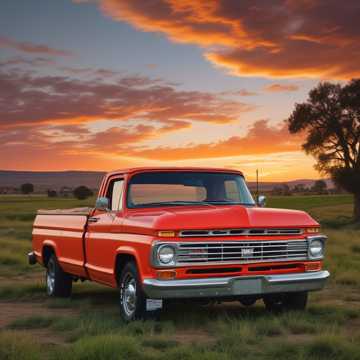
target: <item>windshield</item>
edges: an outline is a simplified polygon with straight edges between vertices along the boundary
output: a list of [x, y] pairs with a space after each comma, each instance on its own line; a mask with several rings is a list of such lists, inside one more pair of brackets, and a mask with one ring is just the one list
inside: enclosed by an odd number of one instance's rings
[[251, 205], [255, 205], [254, 201], [245, 183], [243, 176], [234, 173], [188, 172], [145, 172], [134, 175], [130, 180], [128, 189], [127, 202], [128, 208], [137, 208], [146, 207], [184, 205], [204, 205], [208, 204], [225, 205], [234, 204]]

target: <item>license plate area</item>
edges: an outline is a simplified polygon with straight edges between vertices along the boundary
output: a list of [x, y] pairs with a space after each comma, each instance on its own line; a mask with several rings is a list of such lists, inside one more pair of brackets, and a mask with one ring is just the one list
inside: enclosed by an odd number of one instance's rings
[[238, 295], [247, 295], [258, 294], [262, 293], [262, 282], [260, 278], [256, 278], [254, 279], [238, 279], [234, 280], [233, 285], [233, 292]]

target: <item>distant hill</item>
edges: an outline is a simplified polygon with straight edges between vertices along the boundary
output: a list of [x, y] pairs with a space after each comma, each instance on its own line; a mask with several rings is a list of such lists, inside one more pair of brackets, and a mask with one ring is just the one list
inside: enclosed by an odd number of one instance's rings
[[35, 192], [44, 192], [48, 190], [46, 189], [60, 190], [63, 186], [73, 188], [80, 185], [84, 185], [92, 189], [96, 189], [99, 188], [101, 180], [105, 172], [87, 171], [70, 171], [48, 172], [17, 171], [4, 171], [0, 170], [0, 187], [13, 187], [17, 188], [21, 186], [21, 184], [28, 182], [34, 184]]
[[[98, 189], [102, 178], [105, 173], [96, 171], [70, 171], [48, 172], [16, 171], [6, 171], [0, 170], [0, 188], [4, 187], [19, 188], [24, 183], [29, 182], [35, 185], [35, 192], [45, 192], [49, 189], [58, 190], [63, 187], [73, 188], [80, 185], [84, 185], [92, 189]], [[302, 184], [306, 187], [311, 187], [315, 180], [311, 179], [301, 179], [285, 182], [260, 182], [259, 187], [260, 191], [270, 191], [276, 186], [286, 183], [291, 188], [298, 184]], [[332, 182], [329, 178], [324, 181], [326, 181], [328, 188], [334, 187]], [[253, 182], [248, 182], [248, 186], [252, 189], [255, 189], [257, 183]]]

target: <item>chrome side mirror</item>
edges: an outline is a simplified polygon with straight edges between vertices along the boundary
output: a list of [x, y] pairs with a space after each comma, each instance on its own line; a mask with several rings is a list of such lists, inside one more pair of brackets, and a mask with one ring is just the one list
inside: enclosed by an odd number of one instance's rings
[[266, 205], [266, 197], [263, 195], [259, 195], [257, 198], [257, 203], [259, 207], [265, 207]]
[[105, 197], [100, 197], [96, 199], [95, 209], [103, 211], [109, 211], [109, 199]]

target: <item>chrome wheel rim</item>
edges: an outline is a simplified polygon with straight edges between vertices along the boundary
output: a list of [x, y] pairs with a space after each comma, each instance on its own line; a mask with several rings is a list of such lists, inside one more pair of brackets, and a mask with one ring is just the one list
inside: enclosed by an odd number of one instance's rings
[[123, 285], [122, 298], [122, 302], [124, 311], [127, 316], [130, 317], [135, 313], [136, 307], [136, 281], [134, 277], [130, 274], [127, 274], [124, 279]]
[[46, 280], [47, 288], [47, 293], [50, 295], [52, 295], [54, 291], [55, 285], [55, 267], [53, 262], [51, 261], [49, 261], [47, 268]]

